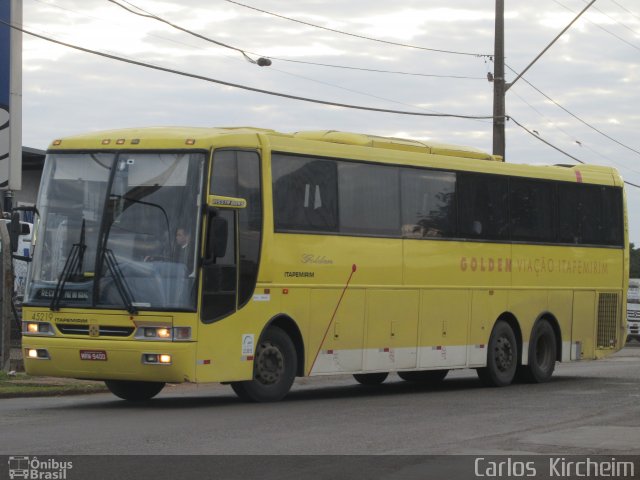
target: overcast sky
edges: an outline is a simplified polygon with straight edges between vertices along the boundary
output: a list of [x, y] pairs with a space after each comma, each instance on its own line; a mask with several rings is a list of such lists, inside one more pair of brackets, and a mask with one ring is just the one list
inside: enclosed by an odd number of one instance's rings
[[[493, 84], [486, 80], [494, 65], [486, 55], [494, 54], [494, 0], [400, 0], [393, 2], [374, 0], [243, 0], [246, 5], [321, 26], [391, 42], [478, 55], [459, 55], [391, 45], [323, 30], [255, 11], [223, 0], [190, 0], [170, 1], [130, 0], [133, 4], [192, 31], [243, 50], [254, 60], [260, 55], [280, 58], [264, 69], [249, 62], [239, 52], [209, 43], [154, 20], [134, 15], [106, 0], [23, 0], [24, 28], [65, 42], [177, 70], [262, 89], [328, 101], [397, 110], [483, 116], [492, 115]], [[475, 146], [490, 152], [493, 146], [491, 121], [408, 116], [343, 109], [268, 96], [104, 59], [24, 35], [23, 60], [23, 145], [45, 149], [52, 139], [88, 131], [124, 127], [162, 125], [216, 126], [255, 126], [285, 131], [332, 129]], [[640, 6], [635, 0], [598, 0], [508, 92], [506, 100], [506, 113], [544, 139], [586, 163], [612, 165], [629, 181], [640, 185]], [[587, 4], [587, 0], [505, 0], [505, 53], [507, 66], [520, 73]], [[507, 162], [540, 164], [575, 163], [511, 122], [506, 126]], [[640, 191], [627, 186], [631, 241], [640, 244]], [[413, 75], [387, 74], [294, 63], [290, 60], [419, 74]], [[576, 118], [548, 100], [525, 80], [580, 119]], [[516, 76], [507, 69], [507, 82]]]

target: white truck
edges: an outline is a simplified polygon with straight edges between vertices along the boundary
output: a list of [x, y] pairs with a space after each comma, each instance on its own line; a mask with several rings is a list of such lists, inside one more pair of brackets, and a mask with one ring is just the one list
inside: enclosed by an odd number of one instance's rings
[[[29, 257], [31, 256], [31, 245], [33, 234], [33, 224], [28, 222], [20, 221], [21, 227], [21, 233], [18, 237], [17, 250], [13, 253], [18, 256]], [[14, 295], [21, 297], [24, 293], [24, 292], [28, 263], [24, 260], [17, 259], [13, 258], [14, 276]], [[1, 218], [0, 221], [8, 224], [9, 219]]]
[[627, 313], [628, 335], [627, 340], [635, 339], [640, 341], [640, 279], [630, 279], [628, 292], [627, 307]]

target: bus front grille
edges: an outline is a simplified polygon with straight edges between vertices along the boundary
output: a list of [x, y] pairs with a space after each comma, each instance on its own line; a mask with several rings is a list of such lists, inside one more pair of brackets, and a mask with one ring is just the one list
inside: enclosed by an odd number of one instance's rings
[[[127, 337], [133, 334], [134, 330], [134, 327], [113, 326], [99, 326], [99, 336], [120, 337]], [[78, 324], [65, 324], [63, 325], [56, 325], [58, 329], [62, 334], [69, 335], [81, 335], [90, 336], [90, 328], [88, 325]]]
[[599, 293], [598, 307], [597, 330], [597, 347], [601, 349], [615, 348], [617, 339], [618, 299], [618, 294], [614, 293]]

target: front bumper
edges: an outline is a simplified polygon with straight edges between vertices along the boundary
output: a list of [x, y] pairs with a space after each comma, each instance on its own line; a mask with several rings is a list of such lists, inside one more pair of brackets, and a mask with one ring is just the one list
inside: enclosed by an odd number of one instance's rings
[[[26, 374], [37, 376], [48, 376], [103, 380], [127, 380], [179, 383], [195, 381], [195, 372], [196, 342], [171, 342], [92, 340], [24, 336], [22, 342]], [[171, 364], [149, 364], [143, 362], [143, 354], [171, 354]], [[86, 360], [81, 358], [81, 351], [98, 352], [106, 352], [106, 360]], [[30, 359], [25, 353], [30, 349], [43, 349], [47, 351], [49, 359]]]

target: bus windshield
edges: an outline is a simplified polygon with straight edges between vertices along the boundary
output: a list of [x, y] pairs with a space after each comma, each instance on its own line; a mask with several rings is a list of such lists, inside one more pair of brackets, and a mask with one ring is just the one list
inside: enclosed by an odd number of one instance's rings
[[201, 153], [170, 153], [125, 152], [121, 153], [57, 153], [48, 155], [38, 200], [40, 214], [25, 304], [48, 305], [53, 310], [63, 307], [82, 307], [125, 308], [131, 312], [141, 309], [172, 309], [195, 310], [197, 256], [196, 251], [199, 228], [199, 217], [205, 155]]

